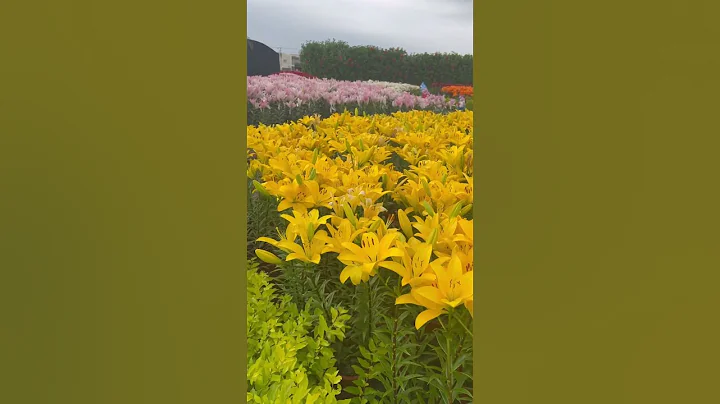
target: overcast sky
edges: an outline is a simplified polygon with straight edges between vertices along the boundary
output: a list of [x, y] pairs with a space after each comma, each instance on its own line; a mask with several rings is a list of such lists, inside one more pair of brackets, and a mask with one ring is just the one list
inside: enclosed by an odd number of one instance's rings
[[473, 0], [248, 0], [248, 37], [276, 49], [281, 48], [283, 53], [299, 53], [302, 43], [308, 41], [321, 41], [333, 38], [347, 42], [351, 45], [373, 45], [381, 47], [400, 47], [411, 53], [456, 52], [462, 54], [472, 54]]

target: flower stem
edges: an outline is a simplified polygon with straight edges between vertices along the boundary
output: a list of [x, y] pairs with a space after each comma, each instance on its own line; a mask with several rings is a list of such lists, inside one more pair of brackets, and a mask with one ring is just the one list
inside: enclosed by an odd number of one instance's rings
[[464, 323], [463, 321], [458, 321], [465, 330], [467, 332], [471, 339], [473, 338], [473, 334], [472, 333], [467, 327]]
[[448, 312], [448, 327], [444, 329], [445, 333], [446, 351], [447, 356], [446, 365], [446, 382], [448, 402], [453, 404], [454, 398], [452, 393], [453, 383], [454, 385], [453, 376], [453, 357], [451, 349], [451, 344], [452, 330], [451, 328], [453, 311], [452, 307]]

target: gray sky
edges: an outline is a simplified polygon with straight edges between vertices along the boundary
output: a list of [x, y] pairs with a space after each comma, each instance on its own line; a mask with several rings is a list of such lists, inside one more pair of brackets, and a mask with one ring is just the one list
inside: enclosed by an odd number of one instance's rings
[[373, 45], [381, 47], [401, 47], [410, 53], [427, 52], [456, 52], [462, 54], [472, 54], [473, 36], [473, 0], [248, 0], [248, 37], [263, 43], [277, 50], [282, 47], [282, 53], [298, 53], [303, 42], [312, 40], [319, 41], [333, 38], [347, 42], [351, 45]]

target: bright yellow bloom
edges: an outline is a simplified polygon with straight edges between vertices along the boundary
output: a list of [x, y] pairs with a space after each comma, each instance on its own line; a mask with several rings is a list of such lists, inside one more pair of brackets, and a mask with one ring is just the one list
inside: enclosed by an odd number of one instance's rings
[[402, 264], [395, 262], [387, 262], [384, 267], [393, 271], [402, 277], [402, 286], [409, 284], [414, 288], [419, 286], [430, 285], [436, 278], [432, 268], [440, 269], [440, 265], [448, 259], [446, 258], [439, 258], [431, 263], [432, 251], [432, 245], [425, 243], [421, 243], [415, 239], [411, 239], [412, 241], [408, 242], [405, 248], [405, 253], [402, 257]]
[[292, 239], [294, 240], [295, 236], [300, 236], [304, 240], [308, 240], [312, 239], [315, 232], [320, 225], [325, 225], [331, 217], [330, 215], [320, 217], [318, 209], [314, 209], [309, 212], [297, 211], [293, 211], [293, 216], [285, 214], [281, 215], [281, 217], [288, 221], [288, 233], [293, 235]]
[[270, 158], [268, 165], [276, 174], [289, 178], [293, 178], [304, 173], [302, 169], [305, 163], [294, 153], [284, 153], [284, 154], [275, 158]]
[[278, 242], [278, 247], [290, 252], [285, 261], [298, 260], [309, 263], [319, 264], [323, 252], [325, 251], [327, 236], [324, 230], [320, 230], [310, 240], [302, 239], [302, 246], [293, 241], [287, 240]]
[[[288, 226], [285, 231], [284, 235], [280, 230], [276, 228], [276, 232], [278, 233], [279, 239], [281, 241], [289, 240], [294, 241], [297, 236], [294, 232], [292, 228]], [[278, 248], [279, 241], [268, 237], [259, 237], [256, 241], [265, 242], [274, 246]]]
[[366, 230], [364, 227], [358, 230], [354, 229], [349, 219], [339, 219], [339, 224], [336, 229], [332, 224], [328, 223], [326, 225], [329, 232], [329, 237], [328, 244], [326, 247], [326, 252], [335, 252], [339, 254], [345, 250], [342, 244], [348, 242], [353, 243], [356, 238]]
[[344, 283], [349, 277], [355, 286], [362, 281], [366, 281], [375, 274], [378, 266], [384, 267], [388, 264], [385, 260], [392, 257], [402, 257], [403, 251], [396, 247], [392, 247], [398, 233], [388, 233], [381, 239], [374, 233], [365, 233], [362, 237], [361, 246], [348, 242], [341, 243], [346, 251], [338, 256], [338, 260], [347, 266], [341, 271], [340, 280]]
[[432, 242], [435, 254], [440, 257], [450, 255], [454, 244], [455, 232], [457, 224], [457, 218], [453, 219], [445, 217], [441, 220], [441, 214], [436, 214], [433, 216], [427, 215], [424, 220], [419, 217], [415, 216], [416, 222], [412, 225], [417, 231], [417, 237], [427, 242]]
[[437, 279], [434, 285], [417, 287], [412, 289], [410, 293], [396, 298], [396, 304], [414, 304], [422, 306], [426, 308], [416, 319], [416, 328], [419, 328], [429, 321], [441, 315], [449, 308], [455, 308], [462, 304], [466, 304], [467, 300], [472, 299], [473, 293], [473, 271], [463, 273], [459, 257], [455, 256], [451, 257], [446, 269], [441, 268], [435, 271]]
[[[308, 182], [303, 182], [303, 185], [299, 184], [295, 181], [288, 184], [280, 186], [276, 193], [282, 199], [278, 207], [279, 212], [287, 209], [291, 209], [299, 211], [305, 211], [315, 206], [315, 199], [311, 189], [308, 186]], [[270, 188], [269, 191], [273, 188]]]

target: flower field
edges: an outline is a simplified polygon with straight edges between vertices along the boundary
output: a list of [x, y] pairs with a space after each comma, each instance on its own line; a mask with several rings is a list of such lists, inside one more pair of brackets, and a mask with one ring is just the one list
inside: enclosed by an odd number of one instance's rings
[[[443, 95], [421, 98], [384, 83], [350, 82], [310, 79], [294, 75], [248, 78], [249, 101], [259, 109], [332, 107], [329, 111], [310, 113], [287, 123], [258, 123], [248, 127], [248, 261], [248, 402], [263, 403], [289, 402], [308, 403], [472, 403], [473, 201], [473, 112], [452, 110], [452, 105]], [[350, 112], [345, 105], [366, 107]]]
[[318, 114], [325, 118], [336, 112], [358, 109], [368, 114], [388, 113], [418, 109], [436, 112], [453, 111], [456, 101], [441, 95], [432, 95], [426, 98], [408, 92], [408, 85], [395, 83], [359, 81], [354, 82], [303, 77], [295, 74], [278, 74], [269, 76], [251, 76], [247, 78], [248, 114], [248, 125], [284, 123], [297, 120], [305, 116]]

